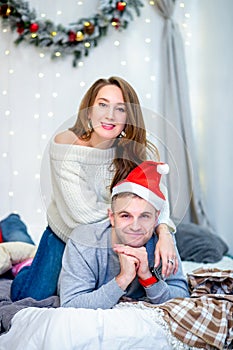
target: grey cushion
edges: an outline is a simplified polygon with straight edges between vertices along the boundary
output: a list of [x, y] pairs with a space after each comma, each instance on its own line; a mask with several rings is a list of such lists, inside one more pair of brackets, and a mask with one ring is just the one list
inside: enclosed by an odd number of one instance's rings
[[223, 255], [227, 253], [228, 247], [226, 243], [217, 235], [212, 232], [207, 228], [193, 223], [182, 223], [177, 226], [176, 238], [177, 246], [180, 255], [182, 260], [207, 263], [212, 263], [217, 262], [222, 259]]

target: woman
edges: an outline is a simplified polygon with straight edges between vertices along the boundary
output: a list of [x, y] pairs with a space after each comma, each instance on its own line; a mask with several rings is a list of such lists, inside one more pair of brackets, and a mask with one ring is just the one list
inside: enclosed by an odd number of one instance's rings
[[[11, 296], [13, 301], [28, 297], [40, 300], [56, 294], [57, 283], [61, 267], [62, 257], [65, 245], [72, 231], [77, 225], [98, 222], [107, 219], [107, 210], [109, 206], [111, 189], [118, 181], [126, 177], [129, 172], [148, 157], [148, 152], [158, 161], [158, 152], [155, 146], [148, 142], [146, 138], [146, 132], [142, 113], [137, 95], [133, 88], [124, 80], [118, 77], [112, 77], [108, 79], [98, 79], [87, 91], [81, 102], [76, 122], [73, 127], [55, 136], [50, 145], [50, 155], [51, 175], [53, 191], [53, 197], [47, 212], [48, 226], [43, 234], [35, 257], [31, 266], [25, 267], [19, 272], [12, 283]], [[160, 224], [155, 228], [159, 239], [155, 253], [155, 266], [159, 266], [161, 256], [163, 264], [162, 273], [166, 276], [177, 271], [178, 265], [173, 240], [169, 232], [169, 205], [167, 201], [161, 216]], [[167, 263], [172, 260], [175, 264]]]

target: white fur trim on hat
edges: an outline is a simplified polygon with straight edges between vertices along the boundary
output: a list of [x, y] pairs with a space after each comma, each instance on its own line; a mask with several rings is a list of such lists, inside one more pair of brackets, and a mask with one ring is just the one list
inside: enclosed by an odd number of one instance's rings
[[151, 191], [146, 188], [145, 187], [135, 183], [129, 182], [124, 182], [119, 185], [114, 187], [112, 191], [112, 197], [120, 193], [125, 193], [127, 192], [135, 194], [147, 201], [157, 210], [159, 211], [163, 208], [164, 204], [165, 201], [161, 198], [159, 197]]

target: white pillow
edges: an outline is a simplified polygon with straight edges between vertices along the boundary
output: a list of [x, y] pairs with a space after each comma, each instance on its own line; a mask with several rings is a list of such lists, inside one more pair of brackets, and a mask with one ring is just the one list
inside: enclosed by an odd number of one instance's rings
[[3, 274], [12, 268], [12, 265], [14, 265], [23, 261], [29, 258], [33, 258], [35, 255], [37, 248], [37, 246], [28, 243], [22, 242], [3, 242], [5, 243], [0, 243], [0, 275]]

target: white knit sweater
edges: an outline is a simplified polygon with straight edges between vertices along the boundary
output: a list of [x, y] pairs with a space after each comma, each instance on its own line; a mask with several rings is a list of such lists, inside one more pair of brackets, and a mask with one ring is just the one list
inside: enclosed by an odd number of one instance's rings
[[[113, 169], [111, 165], [115, 155], [115, 148], [106, 149], [106, 150], [77, 145], [61, 144], [56, 143], [52, 140], [50, 146], [50, 157], [51, 179], [53, 192], [52, 199], [47, 211], [47, 216], [48, 224], [56, 235], [62, 240], [66, 242], [74, 228], [81, 224], [86, 224], [103, 221], [107, 219], [107, 209], [109, 208], [111, 199], [110, 192], [110, 186], [114, 173]], [[169, 205], [167, 200], [166, 204], [160, 215], [159, 223], [167, 223], [173, 230], [174, 227], [170, 221], [169, 216]]]

